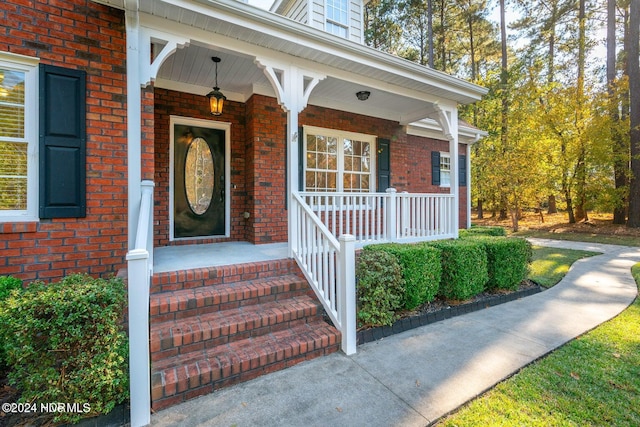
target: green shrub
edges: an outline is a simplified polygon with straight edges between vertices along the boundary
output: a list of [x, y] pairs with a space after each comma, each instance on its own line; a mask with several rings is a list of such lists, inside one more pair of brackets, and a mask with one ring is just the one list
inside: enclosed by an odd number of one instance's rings
[[126, 336], [122, 328], [122, 317], [125, 309], [126, 295], [124, 284], [118, 279], [94, 279], [85, 275], [71, 275], [60, 282], [47, 285], [37, 282], [32, 284], [22, 292], [12, 294], [3, 304], [1, 337], [4, 341], [10, 368], [9, 380], [21, 393], [21, 402], [42, 403], [59, 402], [91, 405], [88, 413], [57, 413], [53, 422], [74, 422], [81, 418], [108, 412], [128, 397], [128, 345]]
[[472, 240], [459, 240], [449, 240], [434, 242], [428, 244], [441, 250], [442, 268], [442, 279], [440, 283], [440, 290], [439, 295], [447, 299], [465, 300], [482, 292], [486, 283], [488, 278], [487, 267], [487, 258], [485, 250], [481, 244]]
[[477, 236], [506, 236], [506, 231], [503, 227], [497, 226], [474, 226], [468, 229], [463, 229], [459, 230], [459, 237], [462, 238]]
[[11, 291], [22, 288], [22, 280], [11, 276], [0, 276], [0, 301], [2, 301], [8, 297]]
[[402, 268], [402, 273], [405, 283], [405, 294], [403, 300], [403, 307], [409, 310], [413, 309], [420, 305], [433, 300], [437, 294], [442, 272], [442, 268], [440, 256], [440, 251], [436, 248], [423, 245], [409, 244], [400, 244], [392, 243], [386, 244], [372, 245], [365, 247], [365, 251], [382, 251], [387, 252], [395, 256], [399, 262]]
[[527, 277], [528, 269], [532, 254], [531, 244], [527, 240], [520, 238], [492, 237], [473, 237], [472, 239], [480, 243], [484, 246], [487, 255], [488, 267], [488, 274], [487, 289], [499, 289], [516, 290], [522, 281]]
[[[22, 280], [16, 278], [11, 276], [0, 276], [0, 321], [2, 318], [2, 304], [5, 299], [9, 297], [9, 296], [12, 291], [22, 289]], [[4, 370], [7, 368], [6, 359], [6, 354], [4, 340], [0, 341], [0, 370]]]
[[356, 269], [358, 306], [357, 317], [360, 325], [391, 325], [397, 318], [395, 313], [401, 306], [405, 290], [400, 265], [394, 255], [381, 251], [362, 251], [358, 259]]

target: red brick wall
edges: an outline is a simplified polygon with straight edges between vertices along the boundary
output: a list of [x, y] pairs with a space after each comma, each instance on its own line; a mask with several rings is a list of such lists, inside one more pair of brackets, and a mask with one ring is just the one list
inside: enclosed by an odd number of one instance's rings
[[247, 209], [250, 215], [247, 231], [247, 240], [253, 243], [287, 242], [288, 236], [288, 220], [286, 206], [286, 124], [286, 115], [275, 99], [259, 95], [253, 95], [247, 103], [247, 139], [246, 143], [247, 173]]
[[0, 50], [40, 58], [42, 63], [87, 71], [87, 218], [43, 220], [37, 223], [0, 223], [0, 275], [10, 274], [28, 281], [35, 279], [56, 279], [73, 272], [86, 272], [96, 276], [114, 273], [124, 265], [124, 258], [127, 248], [127, 184], [126, 113], [126, 48], [123, 12], [86, 0], [3, 0], [0, 10]]

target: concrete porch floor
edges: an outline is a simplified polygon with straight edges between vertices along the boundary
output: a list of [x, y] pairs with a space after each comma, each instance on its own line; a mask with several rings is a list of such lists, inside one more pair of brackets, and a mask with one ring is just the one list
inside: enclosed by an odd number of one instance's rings
[[187, 269], [217, 266], [282, 259], [288, 258], [287, 253], [287, 242], [257, 245], [247, 242], [224, 242], [222, 243], [183, 245], [154, 248], [154, 273], [183, 270]]

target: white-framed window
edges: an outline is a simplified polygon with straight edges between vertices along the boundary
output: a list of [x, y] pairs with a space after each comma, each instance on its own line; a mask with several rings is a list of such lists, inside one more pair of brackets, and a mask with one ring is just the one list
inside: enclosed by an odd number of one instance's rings
[[441, 152], [440, 155], [440, 185], [443, 187], [450, 187], [451, 161], [450, 154]]
[[349, 0], [326, 0], [326, 21], [325, 25], [326, 31], [344, 38], [348, 38], [349, 19], [348, 14]]
[[0, 222], [38, 220], [38, 116], [37, 93], [38, 59], [0, 51]]
[[375, 170], [374, 157], [376, 136], [336, 130], [304, 126], [304, 185], [305, 191], [332, 192], [374, 192]]

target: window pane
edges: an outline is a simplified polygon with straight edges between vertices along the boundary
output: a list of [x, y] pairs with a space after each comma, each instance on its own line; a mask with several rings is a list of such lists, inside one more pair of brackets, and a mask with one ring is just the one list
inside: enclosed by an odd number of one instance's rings
[[316, 186], [315, 181], [315, 173], [311, 171], [307, 171], [305, 175], [305, 184], [306, 190], [315, 190]]
[[353, 154], [353, 145], [351, 140], [345, 139], [344, 138], [343, 145], [343, 150], [345, 155], [349, 155]]
[[337, 189], [337, 172], [329, 172], [327, 178], [327, 189], [332, 191], [336, 191]]
[[307, 138], [307, 151], [316, 151], [316, 136], [314, 135], [308, 135]]
[[328, 167], [331, 170], [337, 170], [337, 155], [333, 155], [329, 154], [327, 155]]
[[441, 182], [441, 186], [449, 186], [450, 184], [450, 171], [447, 171], [441, 170], [441, 176], [440, 174]]
[[0, 142], [0, 210], [25, 210], [27, 207], [27, 143], [14, 143]]
[[327, 151], [328, 153], [337, 154], [337, 138], [328, 138], [327, 143]]
[[24, 92], [25, 84], [25, 73], [22, 72], [0, 69], [0, 137], [24, 138], [24, 110], [25, 96]]

